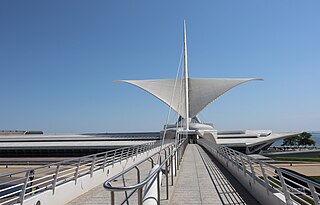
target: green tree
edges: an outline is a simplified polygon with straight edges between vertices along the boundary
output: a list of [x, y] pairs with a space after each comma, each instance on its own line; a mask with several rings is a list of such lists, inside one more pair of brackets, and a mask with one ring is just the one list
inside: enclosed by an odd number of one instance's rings
[[312, 135], [311, 134], [307, 132], [304, 132], [300, 134], [289, 138], [284, 139], [282, 145], [283, 146], [313, 146], [315, 145], [315, 141], [312, 139], [311, 138]]
[[312, 146], [312, 145], [314, 146], [315, 145], [315, 141], [312, 139], [311, 138], [312, 134], [305, 132], [304, 132], [300, 134], [299, 137], [298, 145], [301, 146]]
[[284, 139], [282, 145], [280, 146], [297, 146], [298, 144], [299, 136], [298, 135], [288, 138]]

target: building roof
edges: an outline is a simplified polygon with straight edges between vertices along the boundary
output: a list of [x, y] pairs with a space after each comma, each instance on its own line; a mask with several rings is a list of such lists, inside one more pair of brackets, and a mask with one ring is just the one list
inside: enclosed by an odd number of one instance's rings
[[[210, 103], [217, 99], [220, 96], [231, 89], [243, 83], [254, 80], [263, 80], [259, 78], [234, 78], [236, 79], [228, 78], [188, 78], [189, 83], [189, 117], [192, 118], [196, 116], [200, 112]], [[184, 79], [159, 79], [155, 80], [121, 80], [118, 82], [123, 82], [131, 84], [136, 86], [146, 91], [159, 99], [168, 105], [180, 115], [185, 119], [186, 113], [185, 98]]]

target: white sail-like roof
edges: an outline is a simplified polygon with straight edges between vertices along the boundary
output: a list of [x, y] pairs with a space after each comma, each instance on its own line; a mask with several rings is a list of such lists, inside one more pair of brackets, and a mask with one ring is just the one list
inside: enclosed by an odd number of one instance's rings
[[181, 89], [184, 87], [183, 80], [184, 79], [159, 79], [155, 80], [121, 80], [117, 82], [125, 82], [136, 86], [148, 92], [156, 97], [165, 103], [169, 106], [171, 105], [172, 109], [176, 111], [178, 113], [183, 117], [185, 116], [185, 89]]
[[[189, 82], [189, 116], [190, 118], [194, 117], [210, 103], [229, 90], [236, 86], [249, 81], [256, 80], [263, 80], [258, 78], [251, 78], [231, 79], [227, 78], [223, 79], [211, 78], [188, 78]], [[183, 79], [163, 79], [159, 80], [120, 80], [120, 82], [125, 82], [136, 86], [148, 92], [164, 102], [165, 103], [170, 106], [180, 115], [184, 118], [186, 114], [185, 109], [185, 91], [184, 86]]]

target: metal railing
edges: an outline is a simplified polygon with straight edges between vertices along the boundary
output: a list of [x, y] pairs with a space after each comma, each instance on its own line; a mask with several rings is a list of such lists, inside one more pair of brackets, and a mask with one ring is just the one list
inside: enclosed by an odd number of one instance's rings
[[[171, 186], [173, 186], [174, 180], [174, 176], [179, 168], [180, 163], [186, 147], [188, 143], [188, 139], [182, 139], [177, 146], [173, 145], [173, 144], [168, 146], [162, 150], [164, 155], [161, 157], [161, 153], [157, 153], [138, 163], [128, 168], [122, 172], [107, 180], [104, 184], [104, 188], [111, 192], [111, 204], [115, 205], [115, 192], [125, 192], [125, 199], [123, 199], [121, 203], [116, 204], [129, 204], [129, 199], [134, 196], [135, 193], [137, 193], [137, 200], [135, 204], [142, 205], [143, 201], [143, 192], [145, 195], [150, 187], [150, 181], [156, 181], [157, 189], [157, 195], [156, 200], [158, 205], [160, 204], [160, 175], [164, 173], [165, 179], [166, 199], [169, 199], [169, 177], [171, 180]], [[151, 167], [153, 167], [154, 163], [153, 157], [160, 157], [159, 167], [157, 168], [147, 175], [145, 179], [141, 182], [141, 171], [138, 166], [143, 163], [149, 161], [151, 162]], [[122, 179], [124, 175], [132, 170], [136, 170], [136, 184], [132, 185], [129, 185], [117, 186], [112, 185], [112, 183], [122, 176]], [[164, 157], [163, 161], [162, 157]]]
[[23, 204], [24, 200], [27, 198], [48, 190], [52, 190], [53, 194], [54, 194], [56, 187], [73, 180], [76, 184], [78, 179], [78, 178], [87, 175], [93, 176], [95, 171], [100, 170], [105, 170], [108, 166], [112, 166], [116, 163], [121, 162], [121, 161], [153, 149], [160, 146], [160, 143], [152, 142], [144, 144], [122, 148], [105, 152], [68, 160], [66, 160], [46, 165], [14, 172], [0, 175], [0, 204], [13, 204], [18, 203]]
[[230, 162], [243, 172], [243, 174], [251, 177], [255, 182], [260, 183], [264, 186], [267, 192], [278, 192], [283, 194], [285, 198], [287, 204], [311, 204], [320, 205], [320, 184], [300, 176], [291, 172], [269, 164], [264, 162], [260, 160], [255, 159], [245, 154], [239, 152], [227, 147], [223, 146], [210, 146], [207, 140], [202, 139], [197, 142], [204, 147], [213, 154], [219, 158], [220, 156]]

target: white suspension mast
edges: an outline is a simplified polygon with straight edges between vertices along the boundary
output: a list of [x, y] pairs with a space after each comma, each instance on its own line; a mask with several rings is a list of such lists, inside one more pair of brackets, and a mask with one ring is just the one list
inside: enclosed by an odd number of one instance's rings
[[187, 50], [186, 33], [186, 22], [184, 19], [184, 73], [185, 91], [185, 109], [186, 113], [185, 118], [185, 128], [188, 132], [189, 128], [189, 83], [188, 69], [187, 58]]

